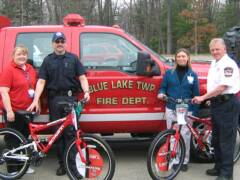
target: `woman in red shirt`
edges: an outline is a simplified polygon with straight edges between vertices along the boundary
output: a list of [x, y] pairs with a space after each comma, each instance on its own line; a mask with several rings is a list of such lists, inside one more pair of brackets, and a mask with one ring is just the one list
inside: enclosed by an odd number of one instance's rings
[[[4, 110], [3, 109], [4, 115], [4, 119], [5, 117], [7, 127], [15, 129], [21, 132], [28, 140], [29, 132], [28, 123], [24, 120], [22, 116], [15, 112], [19, 110], [25, 110], [29, 107], [32, 102], [34, 95], [34, 91], [36, 83], [37, 77], [36, 71], [34, 69], [31, 65], [27, 63], [28, 55], [28, 49], [21, 45], [15, 48], [12, 55], [13, 59], [3, 71], [0, 77], [0, 93], [1, 93]], [[6, 143], [10, 146], [15, 146], [20, 143], [13, 137], [5, 138]], [[9, 166], [10, 162], [8, 165], [8, 171], [9, 173], [13, 172], [17, 170], [19, 165], [18, 166], [14, 165]], [[32, 170], [28, 169], [29, 173]]]

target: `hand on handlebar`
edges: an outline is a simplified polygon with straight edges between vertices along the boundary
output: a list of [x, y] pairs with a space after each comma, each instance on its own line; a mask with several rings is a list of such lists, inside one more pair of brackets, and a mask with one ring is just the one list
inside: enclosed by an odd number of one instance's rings
[[89, 92], [85, 92], [87, 93], [84, 93], [84, 99], [87, 103], [90, 99], [90, 95]]
[[165, 100], [166, 99], [166, 95], [162, 93], [159, 93], [157, 96], [158, 99]]
[[204, 102], [204, 98], [201, 96], [195, 96], [192, 100], [191, 102], [194, 104], [200, 104], [203, 100]]
[[26, 111], [34, 111], [34, 110], [38, 113], [40, 114], [41, 110], [41, 106], [39, 102], [37, 101], [38, 102], [33, 101], [31, 105], [28, 107]]

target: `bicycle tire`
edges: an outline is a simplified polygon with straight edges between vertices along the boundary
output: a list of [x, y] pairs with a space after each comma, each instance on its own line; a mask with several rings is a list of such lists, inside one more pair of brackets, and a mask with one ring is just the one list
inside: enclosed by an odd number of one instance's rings
[[68, 175], [71, 180], [84, 179], [88, 179], [93, 178], [101, 180], [111, 180], [114, 174], [115, 170], [115, 160], [113, 152], [110, 147], [104, 140], [99, 137], [95, 135], [89, 134], [83, 134], [81, 137], [82, 141], [87, 144], [87, 148], [82, 150], [84, 153], [85, 158], [88, 159], [89, 165], [86, 165], [82, 162], [76, 147], [75, 140], [75, 139], [72, 140], [67, 147], [66, 152], [65, 150], [64, 161], [65, 167]]
[[[3, 157], [3, 153], [5, 153], [12, 149], [16, 148], [15, 145], [22, 144], [26, 144], [27, 142], [26, 138], [18, 131], [10, 128], [3, 128], [1, 129], [0, 130], [0, 179], [10, 180], [14, 179], [18, 179], [22, 177], [26, 172], [30, 164], [29, 165], [29, 160], [19, 160], [19, 161], [11, 159], [11, 157], [5, 158], [7, 157]], [[18, 152], [20, 154], [18, 155], [29, 157], [29, 153], [27, 148], [26, 148], [16, 152], [15, 151], [14, 156], [16, 156]], [[9, 143], [9, 140], [11, 140], [14, 139], [14, 148], [13, 146], [13, 142]]]
[[[206, 163], [210, 162], [210, 163], [214, 162], [214, 154], [210, 157], [206, 155], [204, 155], [204, 152], [200, 152], [198, 149], [198, 147], [196, 139], [192, 136], [191, 139], [191, 159], [192, 159], [196, 162], [202, 163]], [[233, 162], [235, 163], [239, 160], [240, 156], [240, 129], [238, 126], [237, 131], [236, 138], [236, 142], [234, 151], [234, 155]], [[200, 132], [202, 129], [204, 124], [202, 123], [201, 123], [196, 126], [196, 127], [199, 132], [197, 133], [202, 133]], [[198, 128], [199, 126], [200, 128], [200, 129]]]
[[151, 144], [148, 151], [147, 160], [147, 168], [150, 175], [153, 180], [161, 180], [165, 179], [170, 180], [176, 177], [179, 172], [180, 171], [184, 161], [185, 155], [185, 144], [183, 139], [181, 135], [178, 143], [178, 149], [177, 153], [179, 158], [179, 162], [175, 165], [171, 167], [170, 168], [170, 164], [174, 161], [174, 159], [170, 159], [171, 148], [168, 148], [167, 153], [166, 151], [167, 157], [166, 155], [167, 167], [167, 171], [166, 169], [162, 171], [161, 168], [159, 168], [157, 160], [159, 154], [158, 154], [160, 150], [164, 145], [166, 141], [167, 138], [171, 138], [174, 134], [175, 136], [176, 131], [172, 129], [168, 129], [159, 133], [154, 139]]
[[[206, 154], [208, 152], [204, 152], [199, 149], [199, 145], [198, 145], [197, 141], [193, 135], [191, 135], [190, 146], [190, 157], [192, 161], [199, 163], [213, 163], [214, 161], [214, 154], [213, 154], [210, 156]], [[202, 134], [205, 128], [205, 125], [206, 124], [197, 122], [193, 124], [193, 126], [198, 133], [198, 134]], [[210, 133], [209, 135], [210, 141], [209, 139], [210, 143], [212, 138], [212, 133]]]
[[239, 127], [237, 128], [236, 141], [234, 153], [234, 159], [233, 160], [235, 164], [239, 159], [240, 157], [240, 128]]

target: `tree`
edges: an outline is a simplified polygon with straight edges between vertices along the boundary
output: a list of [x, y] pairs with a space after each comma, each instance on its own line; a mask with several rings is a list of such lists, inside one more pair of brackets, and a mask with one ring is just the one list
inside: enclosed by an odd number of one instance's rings
[[240, 24], [240, 0], [180, 0], [104, 0], [90, 0], [86, 1], [82, 0], [0, 0], [0, 14], [10, 17], [14, 25], [49, 24], [62, 24], [62, 20], [65, 15], [69, 13], [77, 13], [85, 18], [87, 24], [97, 24], [111, 26], [117, 23], [125, 30], [134, 35], [138, 39], [159, 53], [172, 53], [177, 49], [183, 47], [188, 48], [193, 52], [197, 53], [202, 52], [208, 52], [208, 44], [210, 39], [215, 36], [222, 36], [229, 28]]
[[167, 3], [167, 53], [170, 54], [172, 53], [172, 0], [168, 0]]
[[[217, 32], [216, 27], [214, 24], [209, 22], [204, 11], [204, 7], [206, 7], [206, 3], [205, 0], [191, 0], [188, 2], [191, 2], [189, 8], [182, 11], [181, 15], [184, 19], [188, 20], [192, 27], [187, 33], [178, 40], [178, 43], [182, 46], [184, 46], [194, 50], [195, 54], [196, 54], [200, 51], [205, 51], [209, 49], [205, 49], [207, 43], [206, 40], [215, 36], [216, 36]], [[209, 38], [205, 38], [207, 34]]]

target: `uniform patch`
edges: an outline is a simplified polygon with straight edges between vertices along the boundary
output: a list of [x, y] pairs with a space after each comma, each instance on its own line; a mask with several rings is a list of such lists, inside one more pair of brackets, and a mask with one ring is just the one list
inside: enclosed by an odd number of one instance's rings
[[225, 67], [224, 70], [224, 76], [227, 77], [231, 77], [233, 74], [233, 68], [231, 67]]

